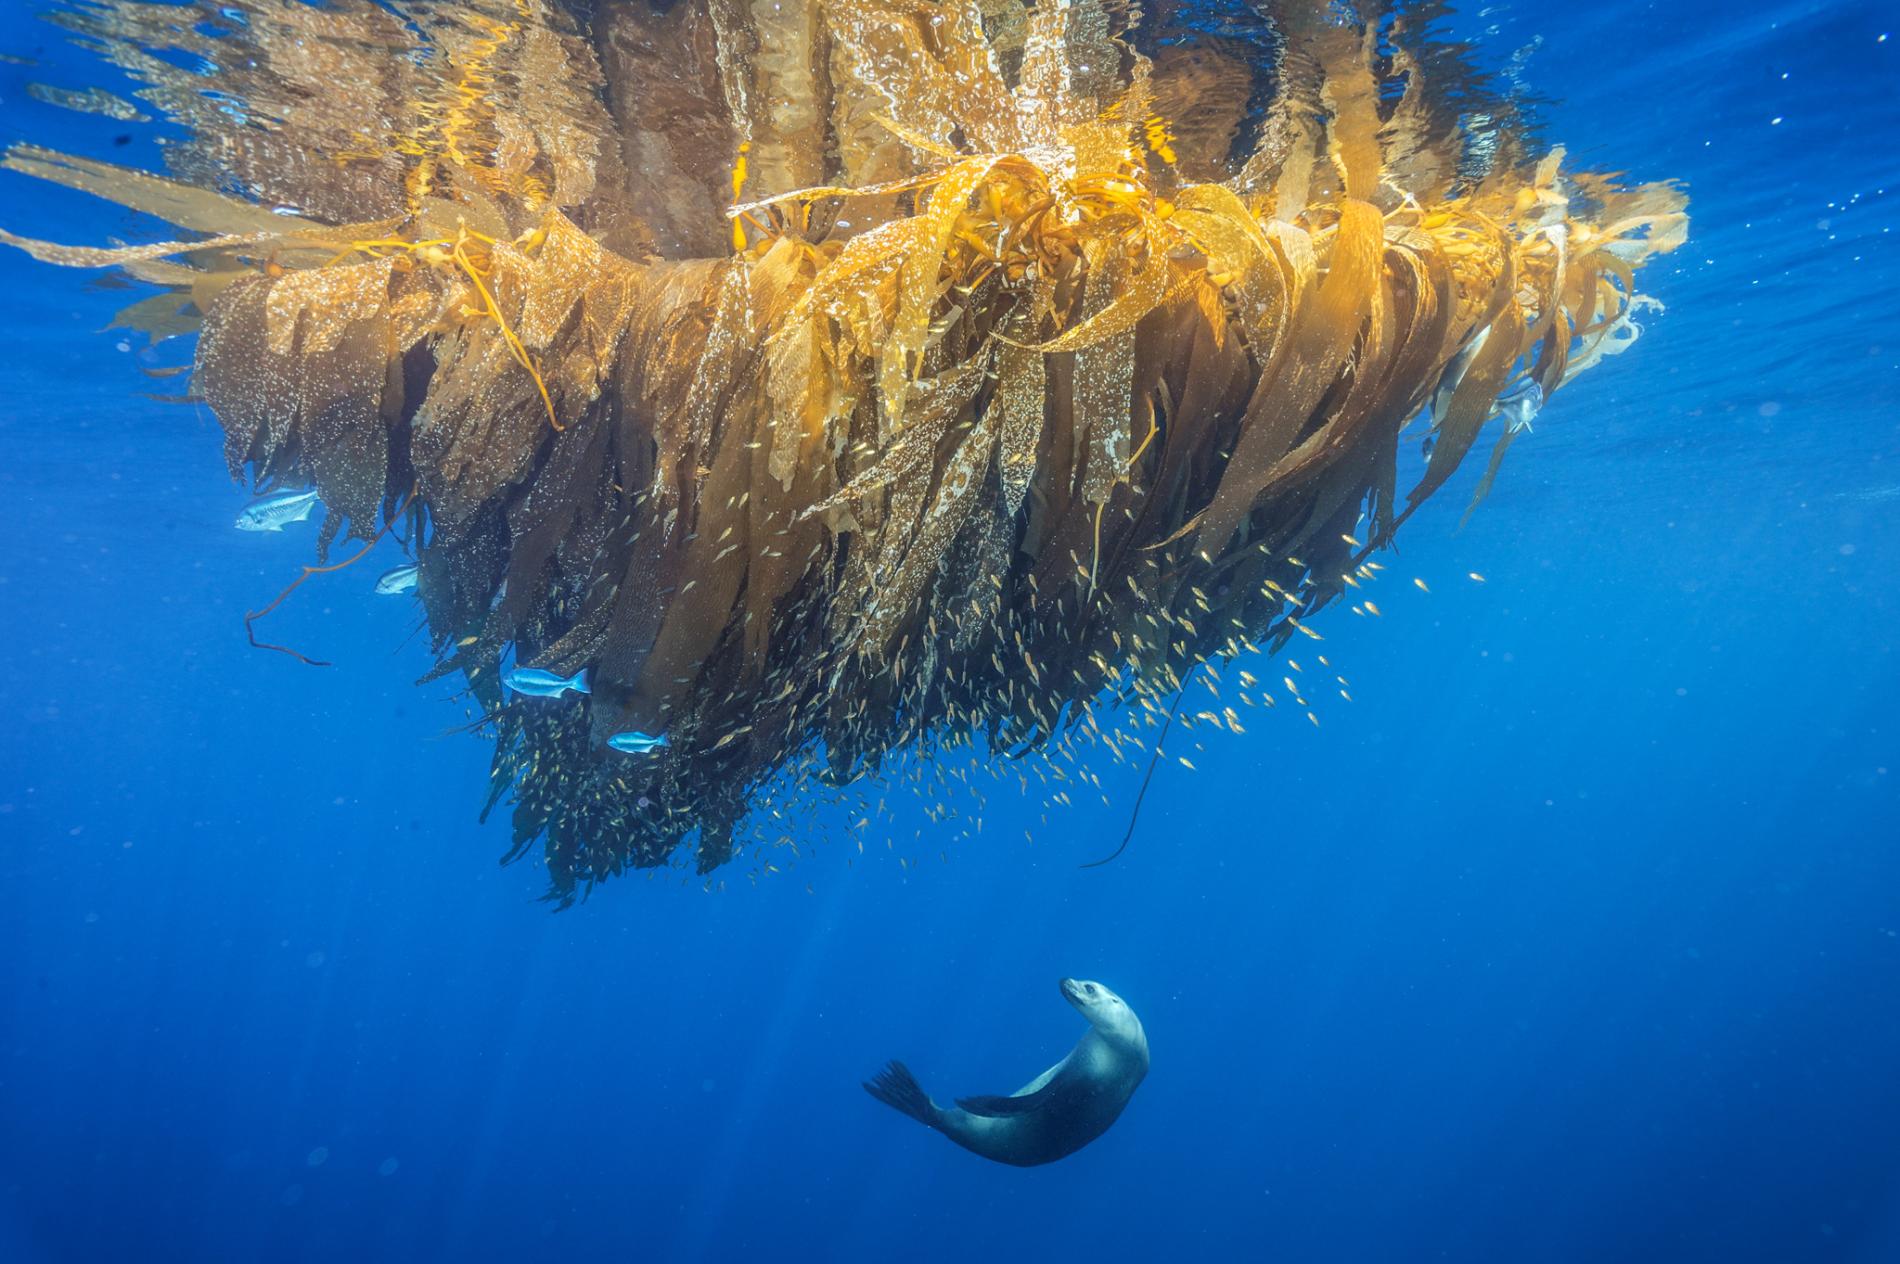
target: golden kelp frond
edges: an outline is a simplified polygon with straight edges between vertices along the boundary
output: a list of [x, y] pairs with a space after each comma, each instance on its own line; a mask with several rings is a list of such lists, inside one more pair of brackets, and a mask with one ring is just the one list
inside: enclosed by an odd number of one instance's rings
[[246, 201], [132, 169], [27, 145], [18, 145], [8, 150], [0, 167], [109, 199], [127, 208], [154, 216], [183, 230], [226, 235], [250, 233], [268, 235], [320, 228], [317, 224]]
[[[1084, 0], [803, 0], [601, 5], [586, 19], [538, 0], [306, 6], [292, 0], [170, 8], [100, 0], [72, 25], [149, 86], [145, 99], [194, 130], [171, 179], [23, 148], [6, 165], [167, 219], [182, 240], [98, 250], [0, 237], [52, 263], [118, 267], [165, 290], [121, 318], [162, 337], [203, 320], [194, 387], [223, 424], [230, 467], [267, 485], [315, 485], [330, 513], [322, 533], [372, 538], [399, 505], [411, 518], [437, 672], [462, 676], [497, 733], [492, 806], [511, 800], [515, 855], [542, 838], [557, 898], [691, 844], [702, 871], [731, 860], [762, 788], [805, 777], [845, 785], [898, 755], [977, 741], [1011, 757], [1093, 741], [1122, 758], [1201, 662], [1306, 635], [1316, 610], [1377, 574], [1367, 558], [1494, 433], [1480, 497], [1537, 408], [1567, 382], [1635, 340], [1639, 268], [1685, 239], [1681, 194], [1564, 170], [1561, 150], [1528, 161], [1517, 105], [1397, 16], [1296, 3], [1235, 5], [1216, 35], [1195, 11]], [[591, 694], [524, 698], [497, 682], [507, 660], [589, 678]], [[228, 98], [212, 109], [155, 50], [195, 53], [242, 47], [205, 78]], [[1414, 485], [1400, 488], [1400, 433], [1428, 426], [1430, 456]], [[311, 84], [352, 74], [365, 91], [314, 97]]]

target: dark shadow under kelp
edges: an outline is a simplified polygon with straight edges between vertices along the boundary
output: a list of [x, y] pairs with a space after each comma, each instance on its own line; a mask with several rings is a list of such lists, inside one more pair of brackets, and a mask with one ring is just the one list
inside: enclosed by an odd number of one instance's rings
[[[1530, 155], [1516, 108], [1420, 31], [1436, 11], [1274, 4], [1129, 7], [1100, 0], [600, 2], [582, 12], [533, 0], [152, 5], [101, 0], [71, 6], [59, 20], [144, 85], [141, 100], [188, 131], [165, 178], [21, 146], [5, 165], [157, 215], [181, 240], [104, 251], [4, 238], [54, 264], [116, 267], [164, 291], [126, 315], [155, 333], [200, 328], [193, 389], [223, 424], [229, 468], [263, 487], [316, 485], [329, 512], [322, 545], [409, 521], [439, 674], [463, 676], [497, 738], [491, 806], [512, 801], [515, 856], [542, 840], [555, 897], [693, 845], [702, 873], [726, 863], [766, 784], [850, 783], [895, 753], [973, 741], [1008, 754], [1084, 741], [1132, 754], [1195, 664], [1306, 633], [1305, 619], [1372, 572], [1367, 558], [1472, 452], [1504, 393], [1541, 398], [1633, 337], [1634, 271], [1685, 233], [1680, 194], [1562, 169], [1561, 153]], [[592, 696], [516, 698], [497, 682], [506, 656], [563, 674], [591, 670]], [[1397, 486], [1399, 431], [1427, 414], [1436, 447], [1417, 485]], [[607, 740], [634, 730], [668, 739], [651, 754], [621, 754]], [[1518, 427], [1497, 422], [1481, 496]]]

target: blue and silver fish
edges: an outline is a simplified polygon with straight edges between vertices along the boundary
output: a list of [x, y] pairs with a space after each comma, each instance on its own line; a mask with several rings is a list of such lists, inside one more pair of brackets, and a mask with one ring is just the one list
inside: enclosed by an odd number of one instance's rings
[[1499, 397], [1496, 407], [1498, 412], [1507, 422], [1508, 433], [1530, 432], [1532, 422], [1539, 412], [1544, 402], [1544, 393], [1540, 385], [1533, 379], [1525, 378]]
[[501, 681], [504, 686], [515, 692], [529, 696], [552, 698], [571, 692], [590, 694], [589, 671], [584, 669], [570, 677], [564, 677], [543, 669], [517, 666], [502, 674]]
[[617, 751], [634, 754], [643, 754], [669, 745], [667, 737], [663, 734], [655, 736], [636, 730], [631, 730], [615, 734], [608, 739], [607, 745]]
[[417, 586], [418, 564], [408, 563], [391, 569], [378, 578], [373, 589], [377, 595], [399, 595], [403, 593], [414, 591]]
[[257, 499], [240, 513], [233, 524], [237, 529], [253, 532], [279, 532], [287, 523], [306, 520], [319, 505], [317, 489], [311, 489], [304, 491], [278, 491]]

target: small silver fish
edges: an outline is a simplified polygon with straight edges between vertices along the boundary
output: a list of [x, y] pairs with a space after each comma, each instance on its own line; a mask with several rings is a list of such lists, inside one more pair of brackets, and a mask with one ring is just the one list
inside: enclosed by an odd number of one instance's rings
[[1508, 433], [1530, 432], [1532, 422], [1539, 412], [1544, 402], [1544, 391], [1534, 379], [1525, 378], [1498, 398], [1496, 407], [1499, 415], [1506, 419]]
[[304, 491], [286, 490], [272, 493], [256, 500], [245, 508], [234, 521], [236, 529], [253, 532], [279, 532], [287, 523], [306, 520], [318, 506], [318, 492], [315, 488]]
[[591, 694], [587, 668], [570, 677], [564, 677], [543, 669], [517, 666], [501, 675], [501, 683], [510, 690], [529, 696], [550, 698], [559, 697], [571, 691], [583, 694]]
[[399, 595], [406, 592], [414, 591], [417, 586], [418, 566], [415, 562], [394, 567], [378, 578], [374, 586], [374, 592], [379, 595]]
[[630, 730], [613, 735], [608, 740], [608, 746], [617, 751], [635, 754], [643, 754], [669, 745], [667, 737], [663, 734], [655, 736], [636, 730]]

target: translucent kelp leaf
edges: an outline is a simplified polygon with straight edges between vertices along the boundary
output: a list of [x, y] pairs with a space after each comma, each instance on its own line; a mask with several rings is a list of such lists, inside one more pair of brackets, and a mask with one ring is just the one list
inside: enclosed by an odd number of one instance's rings
[[170, 339], [196, 332], [201, 324], [201, 318], [188, 293], [167, 292], [151, 296], [117, 312], [108, 328], [123, 328], [145, 333], [154, 345]]
[[1279, 259], [1268, 233], [1251, 210], [1231, 190], [1219, 185], [1199, 185], [1183, 190], [1177, 199], [1173, 218], [1177, 226], [1190, 235], [1195, 245], [1204, 253], [1210, 272], [1238, 279], [1249, 276], [1258, 268], [1279, 269]]
[[[941, 564], [955, 536], [977, 504], [994, 453], [996, 437], [992, 410], [982, 410], [968, 433], [959, 441], [945, 463], [935, 492], [900, 560], [875, 591], [861, 631], [860, 649], [866, 652], [879, 652], [904, 621], [915, 616], [924, 587]], [[944, 400], [932, 404], [938, 410], [946, 408], [952, 397], [947, 391]], [[978, 377], [964, 377], [954, 386], [959, 390]]]
[[1123, 475], [1129, 456], [1135, 345], [1132, 320], [1125, 329], [1117, 326], [1136, 310], [1143, 315], [1157, 303], [1166, 280], [1166, 264], [1154, 251], [1144, 271], [1155, 279], [1147, 283], [1126, 274], [1134, 267], [1117, 255], [1105, 255], [1091, 263], [1084, 304], [1100, 309], [1064, 334], [1066, 339], [1083, 330], [1086, 336], [1075, 356], [1073, 399], [1075, 441], [1086, 449], [1079, 465], [1083, 473], [1082, 497], [1092, 504], [1102, 504]]
[[857, 399], [838, 372], [836, 347], [823, 322], [812, 316], [782, 330], [771, 345], [767, 362], [768, 393], [772, 403], [772, 429], [768, 469], [781, 486], [789, 486], [799, 469], [813, 463], [826, 443], [833, 424], [851, 413]]
[[27, 86], [27, 94], [34, 99], [76, 112], [92, 114], [125, 122], [146, 123], [151, 121], [149, 117], [138, 110], [136, 105], [98, 87], [81, 90], [66, 89], [31, 81]]
[[1046, 353], [1075, 351], [1110, 340], [1127, 333], [1163, 300], [1168, 290], [1170, 273], [1164, 253], [1151, 241], [1143, 252], [1139, 267], [1119, 268], [1119, 256], [1104, 256], [1104, 262], [1116, 270], [1103, 293], [1103, 301], [1079, 321], [1054, 338], [1036, 345], [1036, 349]]
[[1477, 436], [1522, 346], [1522, 317], [1514, 301], [1509, 301], [1493, 322], [1467, 368], [1456, 384], [1436, 428], [1438, 439], [1424, 475], [1407, 496], [1414, 505], [1440, 487], [1457, 467]]
[[1326, 389], [1332, 384], [1378, 299], [1378, 277], [1384, 243], [1382, 216], [1368, 203], [1349, 202], [1340, 207], [1341, 217], [1332, 231], [1325, 278], [1298, 310], [1278, 372], [1271, 378], [1263, 376], [1250, 403], [1235, 450], [1199, 529], [1206, 550], [1215, 554], [1225, 548], [1240, 521], [1271, 476], [1273, 467], [1292, 445]]
[[526, 273], [523, 302], [515, 328], [525, 343], [536, 348], [550, 345], [603, 272], [622, 270], [621, 260], [612, 259], [600, 244], [580, 231], [564, 216], [553, 212], [544, 219], [540, 231], [543, 238], [530, 263], [516, 256], [509, 256], [512, 263]]
[[932, 190], [916, 237], [904, 259], [899, 279], [898, 304], [893, 324], [878, 357], [879, 391], [887, 433], [895, 433], [903, 426], [905, 399], [911, 383], [915, 383], [930, 321], [944, 292], [943, 259], [968, 199], [995, 167], [999, 159], [986, 157], [960, 162], [947, 171]]
[[[863, 328], [862, 323], [851, 319], [863, 309], [877, 303], [876, 296], [885, 281], [895, 276], [910, 253], [922, 247], [927, 224], [922, 217], [911, 217], [882, 224], [851, 239], [817, 274], [806, 291], [796, 299], [785, 319], [789, 326], [810, 318], [817, 312], [848, 323], [853, 330]], [[860, 355], [869, 355], [877, 349], [867, 341], [860, 340], [857, 350]]]
[[[394, 274], [395, 259], [384, 259], [331, 268], [292, 272], [280, 277], [271, 288], [266, 308], [267, 347], [275, 355], [283, 357], [321, 355], [335, 351], [352, 325], [367, 320], [386, 322], [390, 282]], [[379, 364], [387, 360], [387, 350], [379, 345], [375, 350]]]
[[413, 451], [422, 487], [435, 515], [450, 529], [469, 521], [485, 502], [523, 479], [531, 466], [541, 439], [550, 431], [532, 380], [521, 373], [501, 335], [480, 325], [451, 332], [436, 344], [437, 367], [428, 393], [413, 421]]
[[830, 498], [813, 506], [807, 513], [814, 514], [869, 496], [896, 482], [914, 481], [917, 472], [927, 469], [936, 456], [938, 445], [948, 427], [975, 396], [988, 369], [987, 359], [972, 360], [943, 375], [918, 381], [911, 389], [911, 424], [876, 456], [876, 460]]
[[[836, 598], [838, 611], [849, 614], [868, 610], [879, 589], [906, 566], [913, 597], [929, 566], [933, 565], [948, 539], [933, 539], [925, 548], [939, 551], [928, 554], [915, 551], [914, 546], [929, 497], [929, 472], [948, 431], [975, 399], [989, 368], [987, 357], [980, 357], [937, 377], [924, 379], [914, 389], [909, 426], [877, 463], [811, 512], [820, 512], [831, 505], [860, 502], [873, 493], [889, 489], [888, 502], [863, 543], [876, 559], [874, 565], [849, 575]], [[888, 611], [873, 628], [887, 628], [893, 617]], [[858, 648], [874, 653], [880, 646], [867, 641]], [[860, 629], [852, 628], [851, 638], [855, 643]]]
[[224, 452], [232, 477], [240, 477], [246, 464], [254, 465], [260, 481], [269, 482], [289, 472], [278, 468], [275, 460], [296, 415], [294, 382], [267, 346], [267, 307], [272, 280], [259, 277], [232, 284], [206, 314], [196, 356], [192, 387], [216, 415], [225, 433]]
[[722, 414], [723, 394], [733, 386], [741, 366], [751, 367], [749, 361], [755, 345], [754, 313], [748, 272], [736, 264], [722, 270], [710, 295], [711, 318], [698, 351], [698, 366], [690, 383], [684, 384], [684, 398], [679, 409], [684, 441], [692, 451], [703, 453], [709, 448], [716, 425]]
[[279, 215], [272, 210], [130, 168], [61, 153], [31, 145], [17, 145], [8, 150], [0, 167], [92, 194], [155, 217], [183, 229], [226, 236], [252, 235], [251, 240], [288, 235], [298, 230], [315, 230], [321, 226], [292, 215]]
[[347, 517], [352, 535], [366, 540], [376, 537], [381, 527], [378, 511], [387, 495], [388, 437], [383, 405], [388, 359], [388, 317], [378, 310], [359, 319], [307, 325], [294, 363], [299, 371], [295, 425], [312, 478], [333, 522]]
[[991, 407], [996, 413], [1004, 510], [1012, 519], [1021, 509], [1039, 459], [1038, 450], [1044, 425], [1046, 382], [1044, 353], [1016, 342], [1003, 345], [998, 354], [998, 380]]
[[192, 252], [256, 244], [274, 240], [279, 234], [244, 234], [223, 236], [201, 241], [172, 241], [133, 247], [100, 248], [61, 245], [25, 238], [0, 230], [0, 242], [21, 250], [40, 261], [61, 266], [86, 268], [125, 267], [145, 261], [162, 259]]

